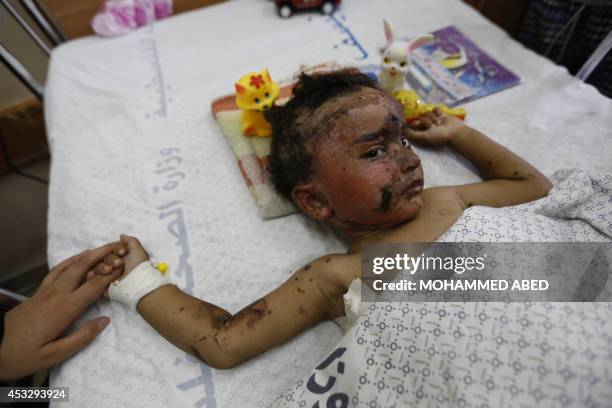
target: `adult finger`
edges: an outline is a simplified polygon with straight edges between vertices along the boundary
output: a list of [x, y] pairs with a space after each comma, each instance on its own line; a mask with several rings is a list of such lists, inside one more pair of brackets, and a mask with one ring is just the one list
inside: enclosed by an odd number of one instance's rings
[[79, 253], [64, 260], [51, 269], [42, 281], [40, 286], [42, 287], [50, 284], [56, 280], [60, 275], [64, 271], [81, 257], [90, 250], [86, 250]]
[[120, 244], [116, 242], [114, 242], [102, 246], [90, 251], [82, 257], [80, 258], [73, 264], [57, 279], [57, 283], [67, 286], [69, 289], [73, 290], [83, 282], [87, 272], [93, 268], [93, 266], [100, 262]]
[[97, 275], [92, 278], [79, 287], [75, 292], [76, 298], [79, 302], [83, 302], [89, 304], [95, 301], [103, 295], [105, 291], [112, 282], [121, 276], [123, 272], [123, 268], [118, 268], [108, 275]]
[[112, 266], [114, 268], [121, 266], [123, 262], [122, 261], [119, 255], [118, 255], [113, 252], [105, 257], [104, 260], [105, 263]]
[[100, 262], [100, 263], [96, 265], [93, 269], [94, 272], [98, 275], [107, 275], [111, 273], [114, 268], [110, 265], [109, 265], [104, 262]]
[[42, 347], [42, 353], [45, 358], [45, 362], [48, 367], [54, 366], [62, 362], [71, 356], [81, 351], [87, 346], [107, 327], [110, 322], [109, 318], [104, 316], [92, 320], [86, 323], [71, 334], [67, 336], [51, 342]]

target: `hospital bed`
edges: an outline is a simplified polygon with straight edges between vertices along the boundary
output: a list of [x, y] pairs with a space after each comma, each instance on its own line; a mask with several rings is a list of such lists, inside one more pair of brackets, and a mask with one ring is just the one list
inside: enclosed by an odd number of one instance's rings
[[[385, 1], [349, 0], [332, 18], [316, 14], [298, 15], [289, 20], [278, 19], [271, 1], [237, 0], [176, 16], [117, 39], [83, 38], [53, 49], [45, 95], [45, 112], [52, 155], [49, 220], [49, 263], [53, 265], [72, 254], [117, 238], [121, 232], [136, 235], [158, 260], [168, 262], [179, 286], [189, 293], [234, 312], [280, 285], [293, 270], [315, 257], [346, 248], [331, 231], [297, 214], [271, 220], [260, 219], [232, 154], [209, 110], [213, 99], [232, 92], [234, 82], [246, 72], [268, 68], [275, 79], [289, 78], [301, 67], [333, 62], [346, 65], [379, 64], [379, 50], [384, 44], [382, 18], [389, 18], [401, 35], [410, 36], [454, 24], [492, 56], [523, 78], [519, 86], [467, 104], [468, 122], [527, 159], [548, 176], [560, 168], [612, 169], [612, 102], [559, 67], [528, 50], [462, 2], [443, 0]], [[70, 387], [70, 406], [89, 407], [218, 407], [267, 406], [297, 384], [335, 348], [343, 333], [334, 323], [326, 322], [237, 368], [225, 371], [211, 369], [168, 343], [131, 309], [102, 300], [89, 310], [84, 320], [100, 314], [111, 316], [111, 324], [89, 348], [53, 370], [51, 385]], [[447, 151], [420, 150], [427, 186], [472, 182], [479, 179], [470, 167]]]

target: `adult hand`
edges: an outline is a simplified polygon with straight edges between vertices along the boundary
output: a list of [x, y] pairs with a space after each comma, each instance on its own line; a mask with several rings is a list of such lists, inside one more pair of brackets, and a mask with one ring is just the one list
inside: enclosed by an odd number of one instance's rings
[[[53, 366], [82, 350], [93, 341], [110, 322], [109, 317], [99, 317], [86, 323], [69, 335], [65, 335], [66, 330], [85, 310], [91, 304], [101, 296], [109, 284], [123, 272], [121, 257], [127, 252], [120, 243], [111, 243], [93, 250], [87, 250], [62, 262], [49, 272], [34, 295], [29, 299], [6, 313], [4, 325], [4, 337], [0, 346], [0, 380], [16, 379]], [[97, 275], [92, 279], [85, 281], [86, 274], [100, 263], [112, 266], [110, 273], [103, 275]]]

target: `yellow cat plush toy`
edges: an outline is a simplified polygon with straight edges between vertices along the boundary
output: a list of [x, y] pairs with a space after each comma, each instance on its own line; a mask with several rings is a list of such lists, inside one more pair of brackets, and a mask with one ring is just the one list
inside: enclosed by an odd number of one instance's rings
[[243, 76], [239, 81], [235, 83], [236, 97], [236, 103], [239, 108], [243, 110], [241, 119], [242, 121], [242, 132], [247, 136], [251, 136], [264, 137], [271, 136], [271, 126], [263, 116], [263, 112], [273, 106], [274, 102], [279, 97], [279, 87], [276, 83], [272, 81], [268, 69], [258, 72], [252, 72]]

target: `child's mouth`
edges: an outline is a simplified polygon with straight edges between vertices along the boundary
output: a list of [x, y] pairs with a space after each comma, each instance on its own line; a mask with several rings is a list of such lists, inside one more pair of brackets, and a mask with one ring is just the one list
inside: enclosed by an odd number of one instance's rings
[[376, 211], [386, 213], [393, 209], [393, 207], [399, 203], [402, 196], [410, 200], [421, 192], [423, 188], [423, 179], [418, 179], [408, 185], [399, 195], [400, 199], [398, 199], [392, 207], [391, 204], [393, 200], [393, 194], [391, 190], [391, 184], [385, 185], [381, 190], [381, 202], [380, 206], [372, 211]]
[[419, 194], [423, 189], [423, 181], [422, 179], [418, 179], [413, 182], [407, 186], [407, 187], [401, 195], [409, 199]]

